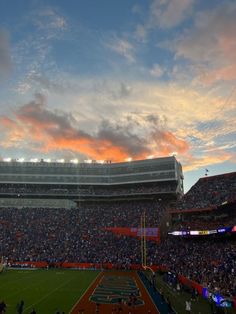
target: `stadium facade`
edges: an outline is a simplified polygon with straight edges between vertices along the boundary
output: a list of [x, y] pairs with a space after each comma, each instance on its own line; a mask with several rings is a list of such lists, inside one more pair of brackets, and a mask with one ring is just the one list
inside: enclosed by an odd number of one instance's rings
[[16, 160], [7, 161], [0, 161], [0, 205], [9, 206], [26, 203], [30, 206], [31, 203], [35, 204], [36, 200], [41, 201], [43, 206], [51, 206], [58, 207], [59, 203], [55, 201], [60, 200], [61, 205], [64, 200], [63, 207], [72, 206], [72, 202], [98, 200], [131, 199], [151, 199], [155, 197], [169, 199], [176, 199], [183, 195], [183, 178], [182, 167], [175, 157], [167, 157], [126, 162], [116, 163], [99, 163], [95, 162], [87, 163], [71, 163], [47, 162], [43, 160], [39, 162], [20, 162]]

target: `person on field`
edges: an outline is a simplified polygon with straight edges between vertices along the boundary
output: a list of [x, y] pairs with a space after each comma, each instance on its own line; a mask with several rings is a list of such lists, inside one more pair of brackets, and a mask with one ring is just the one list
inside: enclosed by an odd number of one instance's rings
[[24, 301], [22, 300], [21, 299], [20, 303], [17, 304], [17, 312], [18, 314], [22, 314], [24, 309]]
[[6, 311], [6, 305], [4, 301], [0, 301], [0, 314], [4, 314]]
[[185, 303], [186, 305], [186, 311], [187, 313], [191, 313], [191, 301], [189, 300], [188, 302], [187, 299]]

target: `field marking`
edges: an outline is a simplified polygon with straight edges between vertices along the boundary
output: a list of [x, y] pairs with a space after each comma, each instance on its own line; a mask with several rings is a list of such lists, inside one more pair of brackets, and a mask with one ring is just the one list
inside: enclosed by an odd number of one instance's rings
[[154, 305], [156, 309], [158, 314], [160, 314], [160, 312], [152, 298], [147, 289], [145, 285], [140, 278], [137, 272], [136, 271], [136, 275], [141, 284], [145, 289], [149, 297]]
[[[102, 277], [101, 275], [101, 278], [88, 299], [90, 302], [95, 303], [95, 302], [91, 300], [91, 298], [96, 291], [99, 286], [99, 285], [105, 277], [109, 277], [110, 276], [118, 278], [131, 278], [132, 280], [135, 284], [137, 291], [138, 289], [139, 294], [138, 296], [143, 303], [141, 304], [135, 305], [136, 308], [140, 306], [144, 306], [145, 304], [145, 298], [142, 298], [142, 293], [140, 289], [140, 285], [136, 276], [133, 274], [130, 276], [124, 275], [120, 275], [118, 276], [114, 274], [109, 274], [109, 275], [104, 273]], [[112, 305], [116, 305], [118, 303], [116, 303]], [[105, 304], [108, 305], [109, 305], [109, 303]], [[106, 303], [101, 303], [104, 304]], [[116, 297], [116, 294], [115, 295]]]
[[[17, 279], [14, 279], [7, 281], [7, 284], [13, 282], [15, 282], [18, 281], [16, 282], [23, 280], [27, 278], [31, 278], [31, 275], [36, 273], [32, 273], [30, 276], [28, 271], [26, 274], [26, 277], [25, 275], [22, 279], [22, 277], [16, 280]], [[6, 285], [6, 283], [2, 282], [4, 283], [1, 285], [0, 284], [0, 288], [1, 288]], [[22, 272], [19, 272], [21, 271], [17, 272], [19, 274]]]
[[65, 285], [66, 285], [75, 278], [72, 278], [70, 279], [64, 283], [60, 285], [56, 288], [51, 291], [45, 295], [36, 302], [32, 304], [25, 308], [25, 311], [37, 304], [38, 304], [48, 297], [48, 296], [52, 294], [59, 289]]
[[98, 278], [100, 275], [102, 278], [104, 272], [102, 271], [103, 272], [99, 272], [95, 278], [90, 284], [84, 292], [76, 302], [73, 306], [69, 313], [70, 314], [72, 313], [74, 309], [77, 305], [87, 292], [90, 288], [95, 282]]

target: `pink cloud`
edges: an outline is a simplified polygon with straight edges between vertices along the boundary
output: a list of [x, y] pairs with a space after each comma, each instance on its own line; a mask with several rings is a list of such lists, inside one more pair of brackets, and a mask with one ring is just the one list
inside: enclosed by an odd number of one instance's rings
[[175, 136], [172, 132], [162, 129], [156, 125], [156, 120], [149, 120], [150, 126], [149, 135], [146, 137], [141, 137], [132, 130], [129, 118], [123, 126], [118, 124], [113, 125], [106, 121], [99, 125], [98, 130], [95, 134], [90, 134], [78, 128], [78, 121], [70, 114], [63, 112], [56, 112], [48, 109], [46, 105], [46, 99], [40, 95], [36, 95], [36, 99], [19, 108], [15, 113], [15, 118], [3, 117], [0, 118], [2, 135], [4, 135], [2, 140], [1, 145], [7, 147], [16, 147], [20, 145], [21, 147], [46, 153], [58, 151], [70, 151], [76, 153], [82, 154], [91, 159], [104, 160], [122, 161], [130, 157], [133, 159], [143, 159], [150, 155], [161, 156], [170, 154], [174, 152], [183, 153], [187, 151], [189, 147], [186, 141]]

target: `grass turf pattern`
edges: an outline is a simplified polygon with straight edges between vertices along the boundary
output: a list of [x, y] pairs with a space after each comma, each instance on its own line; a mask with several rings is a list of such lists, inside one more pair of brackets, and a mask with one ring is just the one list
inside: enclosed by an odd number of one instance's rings
[[37, 313], [52, 314], [56, 312], [56, 310], [64, 311], [65, 313], [69, 313], [73, 306], [83, 294], [100, 271], [87, 270], [83, 271], [53, 269], [55, 270], [8, 270], [7, 272], [0, 274], [0, 300], [4, 300], [7, 305], [7, 313], [10, 314], [16, 313], [16, 305], [23, 299], [25, 304], [24, 309], [25, 314], [30, 313], [33, 307], [34, 307]]

